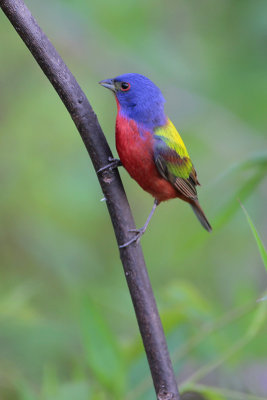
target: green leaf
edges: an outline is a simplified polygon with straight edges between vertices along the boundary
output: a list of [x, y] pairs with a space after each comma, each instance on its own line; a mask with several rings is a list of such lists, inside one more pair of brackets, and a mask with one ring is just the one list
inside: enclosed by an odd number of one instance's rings
[[112, 393], [113, 393], [116, 399], [120, 399], [124, 389], [125, 377], [125, 372], [124, 361], [115, 337], [106, 322], [101, 312], [93, 303], [90, 299], [86, 298], [82, 301], [81, 308], [81, 325], [83, 340], [83, 344], [85, 351], [87, 363], [101, 384], [107, 388]]
[[44, 368], [43, 381], [42, 390], [44, 398], [47, 399], [53, 396], [57, 393], [59, 385], [59, 379], [58, 381], [57, 371], [55, 367], [50, 365], [46, 365]]
[[250, 195], [264, 178], [265, 178], [266, 174], [266, 166], [253, 174], [252, 178], [248, 179], [243, 185], [239, 187], [237, 191], [223, 208], [219, 214], [214, 225], [214, 229], [219, 229], [232, 218], [234, 214], [238, 211], [238, 204], [236, 200], [237, 198], [245, 199], [250, 196]]
[[261, 239], [249, 215], [244, 206], [240, 203], [243, 210], [245, 214], [250, 227], [254, 237], [258, 246], [259, 251], [263, 262], [266, 269], [267, 271], [267, 252]]
[[267, 166], [267, 153], [265, 152], [260, 152], [255, 154], [244, 160], [239, 161], [228, 168], [220, 175], [215, 179], [214, 184], [219, 183], [223, 180], [234, 174], [234, 173], [255, 168], [259, 168], [261, 170], [266, 170]]
[[210, 306], [205, 298], [195, 285], [185, 280], [174, 280], [166, 286], [161, 292], [160, 302], [161, 316], [164, 322], [164, 327], [167, 332], [183, 320], [187, 320], [204, 321], [208, 319], [210, 315]]
[[18, 379], [16, 386], [18, 395], [20, 400], [35, 400], [36, 398], [36, 394], [33, 389], [31, 385], [27, 382], [21, 379]]
[[89, 387], [89, 384], [85, 382], [69, 382], [71, 383], [66, 383], [59, 385], [56, 394], [51, 396], [47, 396], [45, 400], [73, 400], [71, 399], [79, 400], [87, 400], [91, 399], [91, 391]]

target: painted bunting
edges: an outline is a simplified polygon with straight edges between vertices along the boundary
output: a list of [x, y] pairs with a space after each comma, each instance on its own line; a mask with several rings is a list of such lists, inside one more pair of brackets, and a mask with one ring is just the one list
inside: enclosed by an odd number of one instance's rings
[[133, 238], [120, 247], [124, 247], [140, 239], [145, 231], [152, 216], [157, 206], [163, 201], [175, 198], [179, 198], [189, 203], [203, 227], [210, 232], [212, 229], [198, 201], [196, 186], [200, 184], [195, 169], [182, 139], [175, 127], [165, 114], [164, 109], [165, 100], [159, 88], [150, 80], [144, 76], [134, 73], [128, 73], [112, 79], [103, 80], [98, 83], [114, 92], [117, 105], [116, 132], [116, 146], [120, 160], [113, 161], [99, 171], [118, 166], [117, 161], [121, 163], [131, 176], [143, 189], [151, 194], [155, 200], [152, 210], [144, 226], [140, 229], [135, 231]]

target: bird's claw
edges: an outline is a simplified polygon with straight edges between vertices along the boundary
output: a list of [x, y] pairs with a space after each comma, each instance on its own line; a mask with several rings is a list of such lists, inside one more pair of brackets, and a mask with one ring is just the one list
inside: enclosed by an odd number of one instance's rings
[[135, 234], [136, 235], [127, 242], [119, 246], [119, 248], [123, 248], [127, 247], [131, 244], [136, 242], [138, 244], [142, 236], [145, 232], [145, 229], [143, 228], [139, 229], [130, 229], [129, 232], [134, 232]]
[[97, 172], [98, 173], [108, 170], [112, 170], [122, 165], [121, 161], [118, 159], [114, 159], [116, 158], [109, 157], [108, 160], [110, 163], [99, 169]]

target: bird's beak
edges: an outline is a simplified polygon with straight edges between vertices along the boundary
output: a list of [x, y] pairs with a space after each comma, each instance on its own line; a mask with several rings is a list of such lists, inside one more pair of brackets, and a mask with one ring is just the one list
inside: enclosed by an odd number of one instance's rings
[[99, 82], [100, 86], [101, 84], [102, 86], [107, 88], [114, 92], [115, 92], [115, 87], [114, 80], [112, 79], [106, 79], [108, 80], [103, 80]]

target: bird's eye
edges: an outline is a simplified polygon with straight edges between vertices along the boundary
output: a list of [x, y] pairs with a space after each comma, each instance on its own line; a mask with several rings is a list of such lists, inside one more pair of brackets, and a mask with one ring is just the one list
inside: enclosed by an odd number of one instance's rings
[[122, 82], [121, 85], [121, 90], [124, 91], [128, 91], [130, 88], [130, 84], [126, 82]]

